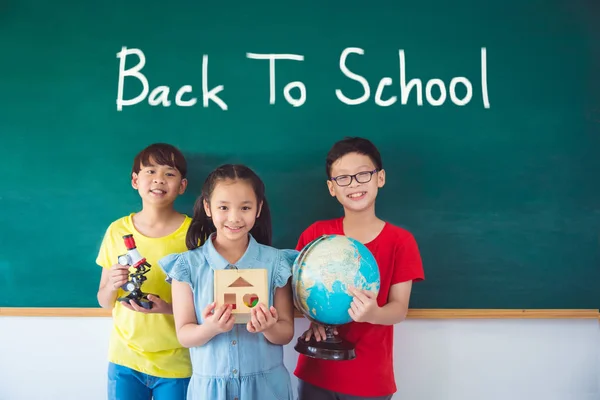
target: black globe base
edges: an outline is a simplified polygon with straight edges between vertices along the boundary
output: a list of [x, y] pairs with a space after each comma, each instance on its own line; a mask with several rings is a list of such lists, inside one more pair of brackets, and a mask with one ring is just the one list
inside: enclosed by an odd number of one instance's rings
[[351, 343], [344, 340], [333, 333], [333, 327], [325, 327], [327, 336], [325, 340], [318, 341], [311, 337], [308, 341], [303, 337], [299, 337], [297, 343], [294, 348], [297, 352], [306, 356], [319, 359], [339, 361], [350, 360], [356, 358], [354, 347]]

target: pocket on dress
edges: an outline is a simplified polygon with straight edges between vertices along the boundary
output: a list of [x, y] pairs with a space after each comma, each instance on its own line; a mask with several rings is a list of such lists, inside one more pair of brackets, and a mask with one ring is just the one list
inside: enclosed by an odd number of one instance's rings
[[293, 394], [292, 392], [290, 375], [285, 367], [281, 366], [268, 372], [261, 374], [261, 399], [286, 400], [293, 400]]

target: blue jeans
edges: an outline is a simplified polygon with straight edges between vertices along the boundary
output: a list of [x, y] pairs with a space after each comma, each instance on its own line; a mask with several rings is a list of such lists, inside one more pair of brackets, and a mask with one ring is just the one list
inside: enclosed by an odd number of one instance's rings
[[187, 390], [190, 378], [162, 378], [142, 373], [126, 367], [109, 362], [108, 373], [108, 400], [186, 400]]

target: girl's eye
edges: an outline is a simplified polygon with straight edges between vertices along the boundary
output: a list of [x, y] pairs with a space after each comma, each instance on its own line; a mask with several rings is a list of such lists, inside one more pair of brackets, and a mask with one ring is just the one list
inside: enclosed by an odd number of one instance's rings
[[223, 211], [227, 210], [227, 207], [225, 206], [219, 206], [218, 209]]
[[150, 174], [154, 173], [154, 170], [147, 170], [147, 173]]
[[243, 212], [244, 211], [247, 211], [251, 209], [251, 207], [246, 206], [242, 207]]

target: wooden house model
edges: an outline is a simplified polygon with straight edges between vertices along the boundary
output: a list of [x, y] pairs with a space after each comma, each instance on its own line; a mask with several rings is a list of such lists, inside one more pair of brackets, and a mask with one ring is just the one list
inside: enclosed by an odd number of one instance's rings
[[216, 308], [223, 304], [229, 304], [233, 305], [232, 313], [235, 317], [235, 323], [244, 324], [250, 320], [250, 310], [260, 302], [268, 306], [269, 304], [269, 295], [267, 273], [267, 269], [227, 269], [223, 270], [215, 270], [214, 281], [214, 289]]

